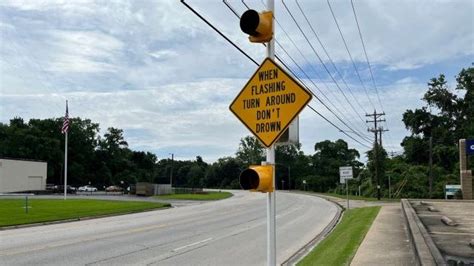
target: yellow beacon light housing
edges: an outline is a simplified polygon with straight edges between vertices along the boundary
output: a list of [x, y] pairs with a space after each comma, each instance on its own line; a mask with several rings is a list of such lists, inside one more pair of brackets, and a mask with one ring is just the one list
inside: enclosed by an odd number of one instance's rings
[[239, 179], [242, 189], [246, 190], [264, 192], [274, 192], [273, 181], [273, 165], [263, 165], [261, 166], [251, 166], [247, 169], [243, 171], [240, 175]]
[[263, 11], [261, 14], [254, 10], [248, 10], [241, 16], [240, 23], [240, 27], [243, 32], [248, 34], [250, 42], [260, 43], [269, 42], [273, 37], [273, 25], [272, 27], [273, 12], [269, 11]]

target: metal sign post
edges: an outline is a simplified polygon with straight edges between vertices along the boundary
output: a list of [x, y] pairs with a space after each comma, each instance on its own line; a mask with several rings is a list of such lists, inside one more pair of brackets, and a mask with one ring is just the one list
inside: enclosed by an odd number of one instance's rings
[[[254, 10], [247, 10], [240, 19], [240, 27], [243, 32], [249, 34], [249, 41], [256, 43], [267, 43], [266, 57], [244, 87], [230, 105], [229, 109], [253, 134], [266, 148], [266, 160], [263, 164], [275, 166], [275, 142], [281, 138], [291, 123], [298, 126], [297, 116], [312, 99], [312, 93], [307, 90], [293, 77], [274, 61], [275, 57], [274, 15], [274, 0], [267, 0], [267, 10], [260, 13]], [[272, 266], [276, 265], [276, 203], [274, 191], [268, 189], [267, 200], [267, 264]], [[272, 184], [275, 189], [275, 170], [272, 174]], [[290, 180], [287, 185], [290, 189]]]
[[346, 185], [346, 189], [347, 205], [347, 209], [349, 209], [349, 198], [348, 185], [349, 179], [352, 179], [353, 177], [353, 171], [352, 166], [345, 166], [339, 168], [340, 176], [340, 182], [341, 184], [345, 183]]
[[[276, 202], [275, 191], [273, 192], [269, 192], [267, 196], [267, 264], [270, 266], [276, 266]], [[275, 54], [275, 36], [267, 43], [267, 57], [274, 60]], [[267, 150], [267, 162], [271, 164], [271, 165], [275, 165], [275, 146], [273, 143]], [[267, 0], [267, 6], [269, 10], [274, 13], [274, 0]], [[276, 188], [275, 179], [275, 171], [273, 171], [273, 187]], [[274, 19], [272, 19], [272, 29], [274, 29]]]
[[349, 198], [348, 185], [349, 179], [345, 179], [346, 185], [346, 191], [347, 203], [347, 207], [348, 211], [350, 209], [349, 202]]

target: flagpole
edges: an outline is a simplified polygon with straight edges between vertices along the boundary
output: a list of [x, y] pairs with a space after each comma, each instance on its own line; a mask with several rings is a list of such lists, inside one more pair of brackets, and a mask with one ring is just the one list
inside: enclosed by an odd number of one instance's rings
[[64, 181], [64, 200], [66, 200], [67, 196], [67, 162], [68, 154], [67, 150], [68, 144], [68, 133], [66, 130], [65, 137], [65, 159], [64, 176], [65, 180]]
[[[64, 200], [68, 199], [67, 198], [67, 167], [68, 149], [68, 134], [69, 128], [67, 128], [64, 133], [65, 133], [65, 150], [64, 155], [65, 153], [64, 171]], [[65, 119], [69, 120], [68, 113], [68, 102], [66, 99], [66, 115]], [[69, 124], [69, 121], [66, 122]]]

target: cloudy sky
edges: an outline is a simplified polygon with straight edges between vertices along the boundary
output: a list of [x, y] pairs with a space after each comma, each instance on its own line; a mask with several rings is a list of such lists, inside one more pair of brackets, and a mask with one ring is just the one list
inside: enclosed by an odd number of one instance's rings
[[[70, 116], [88, 118], [100, 124], [102, 133], [110, 126], [124, 129], [126, 139], [132, 149], [151, 151], [163, 159], [174, 153], [177, 159], [191, 159], [200, 154], [207, 162], [235, 154], [240, 139], [250, 133], [228, 110], [228, 106], [257, 67], [176, 0], [170, 1], [92, 1], [86, 0], [40, 1], [1, 0], [0, 5], [0, 122], [6, 123], [16, 115], [25, 119], [59, 117], [64, 116], [65, 100], [69, 100]], [[350, 0], [329, 1], [354, 62], [350, 59], [326, 1], [297, 1], [285, 1], [290, 14], [280, 0], [276, 0], [276, 17], [280, 26], [276, 27], [277, 53], [289, 66], [329, 107], [352, 128], [347, 128], [319, 102], [312, 100], [311, 105], [323, 115], [345, 130], [357, 130], [366, 133], [365, 112], [385, 111], [387, 123], [382, 125], [391, 131], [383, 137], [386, 150], [401, 151], [400, 142], [408, 134], [401, 121], [403, 111], [423, 106], [421, 99], [429, 79], [442, 73], [446, 74], [450, 87], [454, 89], [454, 76], [464, 67], [469, 67], [474, 61], [474, 0], [435, 1], [431, 0], [353, 0], [380, 98], [379, 102], [369, 72], [354, 17]], [[258, 62], [265, 58], [265, 49], [262, 45], [250, 44], [239, 28], [239, 20], [221, 0], [188, 0], [189, 4], [210, 21]], [[300, 139], [305, 153], [313, 153], [314, 143], [322, 140], [342, 138], [362, 153], [368, 149], [344, 135], [307, 107], [300, 115]], [[239, 15], [247, 9], [241, 1], [227, 0]], [[257, 10], [264, 10], [261, 0], [247, 0], [246, 4]], [[329, 59], [303, 15], [307, 18], [331, 59]], [[309, 43], [289, 15], [294, 16]], [[329, 70], [329, 75], [317, 57], [318, 55]], [[364, 144], [370, 144], [353, 135]]]

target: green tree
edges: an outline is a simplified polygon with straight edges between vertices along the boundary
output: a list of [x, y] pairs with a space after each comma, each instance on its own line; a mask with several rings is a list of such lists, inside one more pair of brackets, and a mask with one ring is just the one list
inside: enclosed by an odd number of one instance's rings
[[203, 186], [202, 181], [204, 178], [204, 172], [202, 168], [199, 165], [195, 164], [191, 166], [187, 174], [187, 177], [188, 187], [195, 188], [200, 187], [202, 184]]
[[460, 138], [467, 138], [474, 137], [474, 120], [473, 116], [474, 108], [474, 89], [473, 84], [474, 68], [462, 69], [456, 79], [458, 83], [456, 87], [457, 94], [448, 88], [447, 82], [443, 74], [436, 78], [432, 78], [428, 83], [428, 89], [423, 98], [426, 105], [419, 109], [413, 110], [407, 110], [403, 115], [403, 121], [407, 129], [411, 132], [411, 136], [406, 137], [402, 143], [407, 161], [412, 163], [427, 164], [429, 159], [428, 156], [429, 138], [432, 137], [433, 145], [433, 159], [435, 164], [442, 165], [447, 169], [452, 169], [456, 164], [458, 160], [456, 144]]
[[312, 162], [315, 176], [324, 177], [319, 179], [319, 181], [313, 183], [317, 191], [325, 191], [336, 186], [339, 182], [339, 167], [344, 166], [353, 166], [354, 175], [357, 176], [360, 168], [363, 164], [357, 160], [360, 156], [359, 152], [355, 149], [350, 149], [345, 141], [341, 139], [334, 142], [327, 140], [315, 144], [315, 153], [312, 157]]
[[236, 153], [236, 158], [246, 165], [259, 164], [264, 160], [264, 152], [265, 152], [264, 148], [260, 143], [256, 137], [251, 136], [247, 136], [240, 140], [239, 147]]
[[225, 158], [220, 158], [208, 168], [205, 177], [205, 182], [207, 187], [216, 188], [240, 188], [238, 181], [239, 176], [241, 172], [245, 167], [240, 160], [232, 157], [223, 157]]

